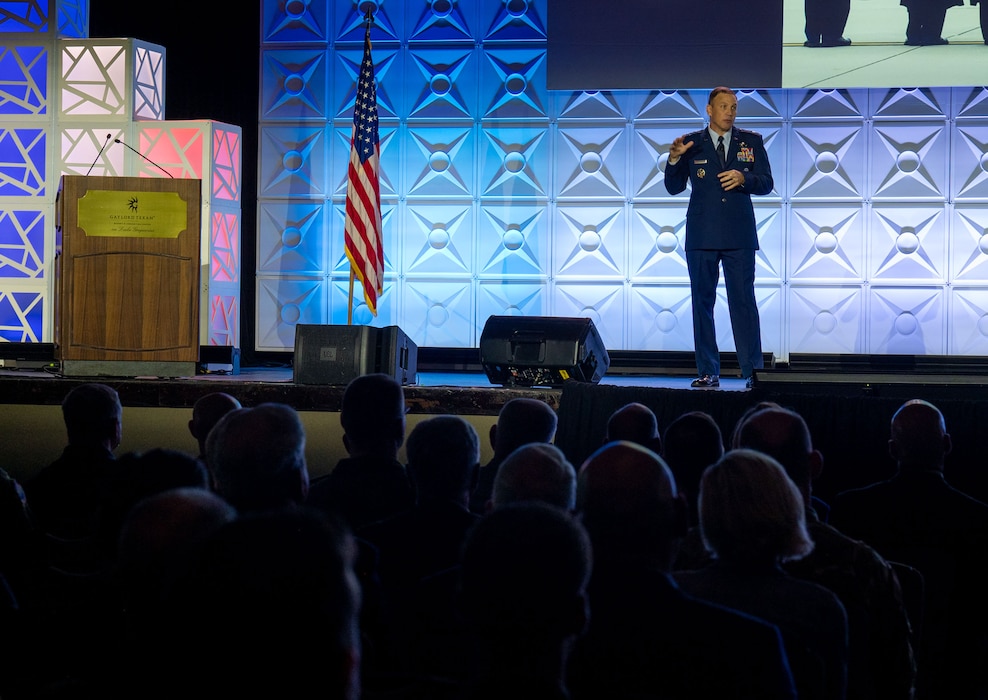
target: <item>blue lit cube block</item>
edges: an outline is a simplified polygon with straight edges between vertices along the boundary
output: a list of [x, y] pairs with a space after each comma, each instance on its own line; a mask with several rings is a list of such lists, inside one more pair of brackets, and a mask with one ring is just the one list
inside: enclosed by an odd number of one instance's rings
[[51, 34], [63, 37], [76, 37], [83, 38], [88, 36], [89, 14], [89, 0], [2, 0], [0, 4], [0, 33], [10, 34], [19, 33]]
[[52, 81], [50, 77], [54, 43], [43, 36], [33, 35], [0, 35], [0, 119], [24, 119], [50, 118]]

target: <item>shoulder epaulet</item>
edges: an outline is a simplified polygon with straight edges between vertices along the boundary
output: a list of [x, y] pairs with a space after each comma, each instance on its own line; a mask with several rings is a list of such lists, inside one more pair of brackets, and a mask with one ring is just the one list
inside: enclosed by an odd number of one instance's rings
[[760, 137], [760, 133], [756, 131], [750, 129], [746, 129], [739, 127], [737, 127], [738, 131], [742, 133], [755, 135]]

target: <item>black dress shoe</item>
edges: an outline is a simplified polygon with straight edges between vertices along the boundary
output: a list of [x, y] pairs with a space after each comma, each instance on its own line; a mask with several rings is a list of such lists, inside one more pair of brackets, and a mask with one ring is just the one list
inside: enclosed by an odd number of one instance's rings
[[843, 37], [838, 37], [834, 38], [825, 38], [820, 42], [819, 46], [824, 47], [838, 47], [849, 46], [853, 43], [851, 40]]
[[712, 375], [703, 375], [691, 382], [691, 387], [696, 388], [712, 388], [719, 387], [719, 377]]
[[820, 47], [822, 42], [818, 41], [812, 41], [808, 40], [803, 43], [804, 47]]

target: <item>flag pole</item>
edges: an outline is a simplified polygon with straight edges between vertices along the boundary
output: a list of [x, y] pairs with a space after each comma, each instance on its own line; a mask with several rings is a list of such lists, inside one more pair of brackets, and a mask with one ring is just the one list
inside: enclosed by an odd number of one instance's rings
[[352, 325], [353, 311], [353, 306], [354, 300], [353, 296], [354, 292], [354, 288], [355, 272], [351, 263], [349, 278], [348, 303], [347, 325]]

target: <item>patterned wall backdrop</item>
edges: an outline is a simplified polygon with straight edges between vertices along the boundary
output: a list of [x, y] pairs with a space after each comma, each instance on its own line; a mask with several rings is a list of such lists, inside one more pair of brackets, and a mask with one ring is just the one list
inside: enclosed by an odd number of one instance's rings
[[[691, 350], [692, 339], [688, 281], [682, 244], [687, 193], [669, 197], [661, 181], [672, 138], [704, 125], [706, 91], [561, 93], [545, 90], [546, 8], [544, 0], [384, 0], [370, 4], [375, 13], [374, 56], [379, 83], [387, 283], [377, 319], [356, 306], [355, 323], [398, 324], [420, 346], [476, 347], [487, 316], [501, 314], [591, 317], [611, 350]], [[953, 88], [740, 91], [738, 125], [764, 134], [777, 183], [773, 194], [755, 200], [761, 242], [756, 281], [765, 350], [784, 360], [791, 353], [988, 354], [988, 90]], [[343, 204], [348, 144], [365, 3], [348, 0], [265, 0], [262, 23], [258, 247], [256, 336], [259, 350], [291, 349], [295, 323], [346, 323], [349, 272], [343, 250]], [[724, 294], [716, 310], [721, 349], [734, 350]]]

